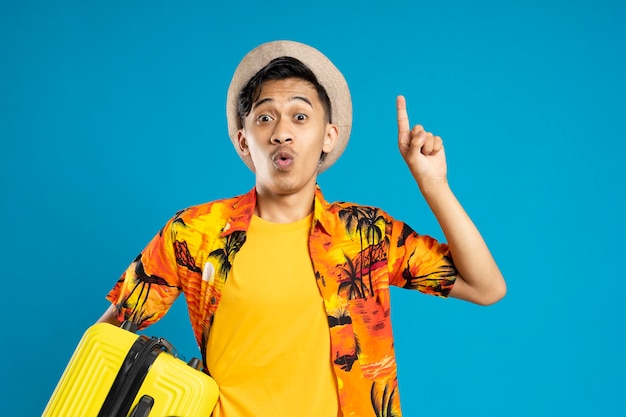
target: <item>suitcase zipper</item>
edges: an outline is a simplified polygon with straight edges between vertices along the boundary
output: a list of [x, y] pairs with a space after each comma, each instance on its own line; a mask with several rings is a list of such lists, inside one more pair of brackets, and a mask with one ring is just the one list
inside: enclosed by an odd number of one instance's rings
[[98, 417], [126, 417], [135, 398], [152, 364], [158, 355], [166, 348], [160, 339], [150, 338], [141, 334], [130, 349], [122, 364], [98, 415]]

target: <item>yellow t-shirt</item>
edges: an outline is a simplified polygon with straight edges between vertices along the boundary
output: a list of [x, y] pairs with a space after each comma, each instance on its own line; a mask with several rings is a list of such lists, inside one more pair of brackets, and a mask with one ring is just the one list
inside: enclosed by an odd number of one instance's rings
[[335, 417], [339, 414], [337, 387], [332, 368], [329, 329], [322, 297], [316, 284], [308, 246], [312, 215], [291, 224], [275, 224], [254, 216], [249, 226], [246, 241], [237, 256], [223, 290], [219, 307], [215, 315], [207, 346], [207, 364], [209, 372], [219, 385], [220, 399], [212, 416], [218, 417], [281, 416], [318, 417]]

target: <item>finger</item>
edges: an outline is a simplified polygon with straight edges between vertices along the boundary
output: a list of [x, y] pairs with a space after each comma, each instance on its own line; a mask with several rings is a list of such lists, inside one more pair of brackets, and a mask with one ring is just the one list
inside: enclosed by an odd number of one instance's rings
[[426, 139], [426, 132], [423, 127], [423, 126], [418, 124], [413, 127], [410, 132], [411, 143], [411, 147], [414, 147], [420, 150]]
[[397, 97], [396, 103], [397, 113], [398, 135], [399, 139], [407, 138], [410, 131], [409, 119], [406, 107], [406, 99], [401, 95]]
[[439, 136], [434, 136], [434, 144], [433, 153], [436, 153], [442, 150], [443, 148], [443, 141], [441, 137]]
[[443, 142], [440, 136], [434, 136], [427, 132], [427, 138], [424, 145], [421, 149], [421, 153], [424, 155], [435, 155], [443, 149]]
[[412, 128], [411, 133], [412, 136], [417, 136], [423, 133], [427, 133], [424, 128], [421, 124], [417, 124]]
[[431, 155], [433, 152], [435, 144], [435, 141], [433, 135], [429, 132], [425, 132], [424, 135], [425, 136], [424, 143], [421, 148], [421, 153], [424, 155]]
[[416, 125], [410, 132], [410, 149], [411, 149], [419, 153], [421, 153], [425, 142], [427, 138], [427, 134], [420, 125]]

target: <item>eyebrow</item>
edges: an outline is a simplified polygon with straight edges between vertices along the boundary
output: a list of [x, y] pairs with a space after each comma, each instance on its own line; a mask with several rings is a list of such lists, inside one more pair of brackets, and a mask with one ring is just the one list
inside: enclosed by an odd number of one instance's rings
[[[307, 98], [303, 96], [294, 96], [290, 98], [290, 101], [299, 100], [300, 100], [306, 103], [311, 107], [313, 107], [312, 102]], [[259, 100], [255, 103], [253, 103], [252, 109], [254, 109], [262, 104], [266, 103], [267, 102], [272, 102], [274, 99], [270, 97]]]

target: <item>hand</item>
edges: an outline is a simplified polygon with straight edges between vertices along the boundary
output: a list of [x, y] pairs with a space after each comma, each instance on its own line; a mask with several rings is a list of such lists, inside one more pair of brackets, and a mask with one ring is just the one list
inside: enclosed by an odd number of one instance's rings
[[411, 129], [409, 123], [408, 115], [406, 107], [406, 99], [402, 96], [398, 96], [396, 101], [397, 111], [398, 133], [398, 144], [400, 152], [421, 189], [425, 186], [438, 182], [446, 182], [447, 169], [444, 149], [442, 139], [425, 130], [421, 125], [416, 125]]

